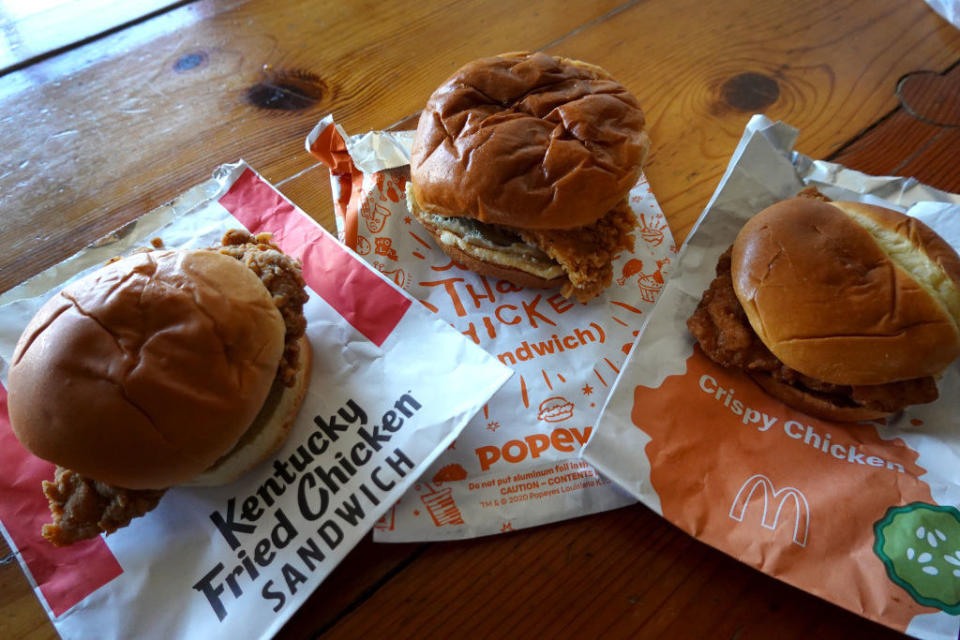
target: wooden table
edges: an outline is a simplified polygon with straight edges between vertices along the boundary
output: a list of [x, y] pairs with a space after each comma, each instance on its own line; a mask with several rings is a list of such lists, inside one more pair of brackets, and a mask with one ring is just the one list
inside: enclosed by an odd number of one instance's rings
[[[0, 77], [0, 212], [0, 292], [60, 260], [205, 178], [216, 165], [243, 157], [327, 228], [334, 226], [327, 171], [303, 151], [303, 137], [321, 116], [331, 111], [349, 133], [409, 123], [437, 84], [456, 68], [475, 57], [524, 48], [588, 60], [604, 67], [642, 99], [654, 145], [646, 172], [678, 242], [684, 240], [715, 187], [749, 116], [759, 111], [800, 128], [799, 151], [875, 174], [911, 175], [943, 190], [960, 191], [960, 34], [919, 0], [766, 0], [598, 0], [591, 2], [464, 0], [404, 2], [202, 1], [148, 4], [153, 13], [78, 43], [53, 43], [51, 52], [22, 52]], [[484, 637], [803, 638], [898, 637], [892, 632], [750, 569], [689, 537], [642, 506], [525, 531], [464, 542], [391, 545], [362, 542], [288, 623], [280, 637]], [[0, 638], [56, 636], [15, 561], [0, 566]]]

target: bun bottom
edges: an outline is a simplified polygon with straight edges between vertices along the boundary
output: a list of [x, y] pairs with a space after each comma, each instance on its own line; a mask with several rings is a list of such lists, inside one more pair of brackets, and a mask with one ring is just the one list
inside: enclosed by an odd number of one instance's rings
[[548, 279], [523, 270], [482, 260], [464, 251], [456, 246], [444, 243], [440, 238], [440, 232], [434, 225], [424, 224], [424, 228], [430, 233], [438, 247], [457, 263], [466, 268], [479, 274], [508, 281], [519, 286], [540, 289], [550, 289], [560, 287], [569, 281], [568, 277], [564, 275]]
[[747, 373], [751, 378], [769, 395], [789, 406], [814, 417], [837, 422], [854, 422], [879, 419], [892, 415], [891, 413], [857, 406], [842, 406], [831, 402], [827, 395], [804, 390], [776, 380], [766, 373]]
[[300, 348], [299, 352], [300, 360], [293, 386], [288, 387], [276, 380], [256, 418], [232, 450], [201, 474], [185, 484], [185, 486], [218, 486], [232, 483], [245, 473], [276, 453], [288, 437], [306, 394], [309, 385], [312, 360], [312, 352], [307, 336], [302, 336], [299, 341]]

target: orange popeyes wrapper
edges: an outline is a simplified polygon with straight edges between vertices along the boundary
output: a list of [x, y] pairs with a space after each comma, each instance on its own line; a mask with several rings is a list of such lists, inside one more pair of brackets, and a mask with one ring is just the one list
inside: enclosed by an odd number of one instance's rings
[[307, 150], [328, 165], [340, 237], [363, 258], [434, 313], [517, 372], [510, 382], [486, 404], [461, 436], [381, 521], [374, 535], [378, 541], [408, 541], [462, 538], [503, 532], [602, 511], [634, 502], [577, 456], [589, 438], [603, 402], [642, 323], [664, 285], [676, 253], [669, 227], [644, 177], [630, 191], [629, 202], [639, 221], [633, 248], [614, 259], [613, 283], [600, 296], [586, 304], [565, 298], [558, 290], [530, 290], [464, 269], [442, 252], [405, 206], [411, 132], [372, 132], [350, 137], [327, 116], [315, 127], [306, 140]]

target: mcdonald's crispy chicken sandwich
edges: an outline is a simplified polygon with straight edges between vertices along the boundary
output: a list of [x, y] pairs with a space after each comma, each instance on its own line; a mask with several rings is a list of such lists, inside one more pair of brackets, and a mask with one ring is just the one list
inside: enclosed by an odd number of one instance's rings
[[774, 204], [748, 221], [717, 265], [716, 276], [687, 324], [705, 354], [720, 365], [744, 369], [767, 393], [812, 416], [835, 421], [869, 420], [888, 416], [909, 405], [933, 402], [938, 396], [936, 379], [960, 354], [960, 257], [945, 241], [922, 222], [887, 208], [852, 202], [832, 202], [812, 189], [797, 197]]
[[452, 259], [473, 271], [537, 289], [561, 287], [563, 295], [586, 301], [598, 295], [612, 280], [612, 258], [631, 247], [636, 220], [628, 204], [628, 193], [638, 179], [650, 142], [644, 130], [645, 118], [637, 100], [603, 69], [580, 61], [524, 51], [476, 60], [459, 69], [433, 93], [420, 117], [411, 154], [411, 179], [407, 191], [408, 208]]
[[17, 342], [8, 375], [8, 406], [13, 432], [34, 455], [57, 464], [54, 480], [42, 482], [54, 522], [43, 527], [43, 536], [58, 547], [115, 530], [154, 508], [167, 488], [182, 484], [212, 485], [228, 483], [275, 452], [289, 434], [309, 381], [310, 353], [302, 308], [307, 298], [299, 261], [283, 254], [266, 233], [255, 237], [244, 231], [229, 231], [220, 246], [205, 250], [149, 250], [116, 260], [60, 291], [37, 312]]

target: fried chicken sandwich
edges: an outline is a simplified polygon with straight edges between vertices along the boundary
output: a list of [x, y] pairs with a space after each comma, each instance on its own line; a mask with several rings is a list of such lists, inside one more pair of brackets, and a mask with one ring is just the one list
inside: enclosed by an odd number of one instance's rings
[[229, 483], [277, 450], [288, 434], [306, 392], [311, 359], [302, 307], [307, 298], [299, 262], [281, 252], [267, 234], [252, 236], [244, 230], [226, 233], [221, 246], [205, 250], [150, 250], [117, 260], [61, 290], [38, 311], [21, 336], [13, 355], [8, 378], [9, 413], [14, 434], [32, 454], [57, 464], [54, 480], [42, 483], [54, 520], [43, 528], [43, 537], [58, 546], [116, 530], [155, 507], [167, 488], [187, 483], [210, 485]]
[[626, 197], [638, 179], [650, 142], [644, 130], [645, 118], [637, 100], [603, 69], [583, 62], [536, 53], [511, 53], [477, 60], [461, 68], [433, 93], [420, 117], [411, 154], [411, 180], [407, 190], [408, 208], [453, 260], [479, 273], [535, 288], [561, 287], [563, 295], [585, 301], [597, 296], [612, 280], [612, 258], [631, 247], [636, 220]]
[[767, 393], [812, 416], [835, 421], [857, 421], [886, 417], [909, 405], [933, 402], [938, 396], [936, 379], [960, 354], [960, 259], [952, 247], [921, 221], [886, 208], [853, 202], [832, 202], [815, 191], [772, 205], [749, 220], [718, 264], [715, 277], [687, 324], [705, 354], [719, 364], [745, 370]]

